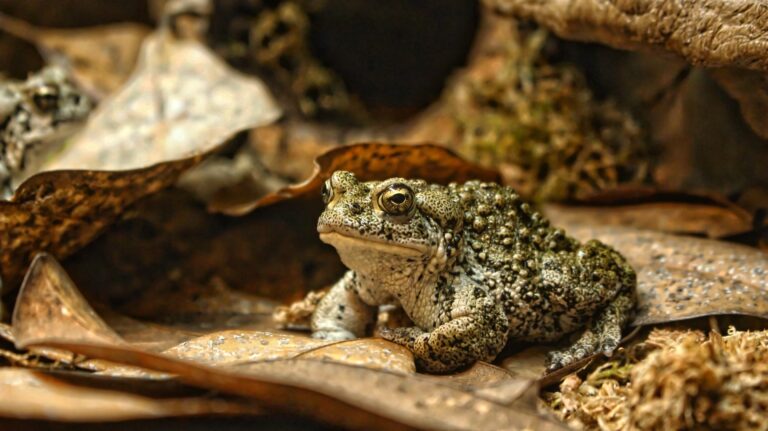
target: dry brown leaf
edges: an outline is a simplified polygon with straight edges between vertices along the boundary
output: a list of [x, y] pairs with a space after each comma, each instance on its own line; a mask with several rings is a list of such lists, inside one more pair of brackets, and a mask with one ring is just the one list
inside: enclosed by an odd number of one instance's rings
[[615, 248], [625, 256], [638, 272], [638, 311], [634, 325], [646, 325], [680, 320], [709, 315], [745, 315], [768, 318], [768, 255], [757, 249], [725, 242], [623, 228], [583, 226], [572, 226], [568, 233], [580, 239], [596, 238]]
[[530, 378], [516, 376], [506, 370], [484, 362], [476, 362], [473, 366], [464, 371], [453, 374], [436, 376], [423, 375], [426, 378], [430, 377], [439, 382], [459, 387], [471, 392], [480, 397], [502, 404], [528, 405], [534, 407], [538, 393], [537, 376]]
[[266, 408], [303, 414], [334, 424], [351, 428], [382, 430], [401, 429], [406, 426], [421, 429], [486, 429], [515, 430], [528, 428], [540, 430], [566, 430], [565, 426], [524, 406], [508, 405], [485, 399], [452, 385], [435, 382], [431, 377], [396, 374], [338, 363], [301, 359], [257, 363], [231, 370], [215, 369], [189, 362], [121, 347], [61, 342], [45, 342], [51, 347], [74, 351], [87, 356], [119, 361], [133, 365], [174, 374], [186, 383], [255, 399]]
[[122, 89], [100, 105], [82, 132], [53, 160], [47, 165], [45, 169], [131, 169], [202, 153], [215, 147], [238, 131], [270, 123], [280, 116], [280, 111], [263, 83], [254, 78], [244, 76], [228, 66], [203, 45], [194, 39], [177, 39], [166, 29], [162, 28], [146, 39], [142, 47], [137, 67], [131, 78]]
[[[12, 318], [12, 338], [17, 347], [22, 345], [25, 340], [43, 338], [70, 340], [88, 340], [93, 342], [120, 345], [126, 344], [125, 340], [106, 324], [98, 314], [92, 309], [54, 258], [46, 254], [40, 254], [34, 260], [19, 293]], [[98, 371], [108, 371], [114, 368], [125, 368], [105, 361], [87, 361], [77, 357], [70, 352], [43, 348], [34, 352], [55, 361], [75, 365], [81, 368]], [[134, 374], [141, 374], [139, 370], [134, 370]]]
[[13, 335], [12, 328], [11, 326], [5, 323], [0, 323], [0, 338], [4, 339], [6, 341], [13, 343], [14, 339]]
[[115, 172], [83, 171], [67, 171], [45, 172], [32, 177], [19, 186], [11, 201], [0, 202], [0, 259], [0, 270], [5, 293], [17, 287], [28, 265], [37, 252], [46, 251], [62, 258], [70, 254], [89, 242], [116, 218], [127, 207], [139, 199], [167, 187], [174, 182], [181, 172], [198, 163], [202, 156], [165, 163], [138, 170]]
[[407, 348], [382, 339], [376, 338], [372, 339], [360, 339], [328, 344], [328, 345], [305, 351], [294, 357], [302, 359], [313, 359], [359, 366], [369, 369], [376, 369], [405, 374], [412, 374], [416, 372], [415, 365], [411, 352]]
[[747, 232], [752, 228], [752, 217], [745, 211], [737, 207], [702, 203], [680, 202], [665, 202], [650, 202], [594, 206], [547, 204], [543, 205], [543, 211], [553, 224], [560, 226], [567, 230], [569, 226], [587, 223], [597, 226], [620, 226], [682, 234], [704, 234], [711, 238], [719, 238]]
[[124, 344], [123, 339], [105, 323], [88, 304], [63, 270], [50, 255], [40, 254], [35, 258], [26, 277], [15, 308], [12, 319], [13, 338], [17, 343], [21, 340], [49, 337], [54, 339], [87, 340], [111, 344]]
[[226, 207], [215, 207], [211, 209], [231, 215], [243, 215], [256, 208], [317, 192], [323, 182], [336, 170], [346, 170], [355, 173], [360, 179], [365, 181], [392, 177], [421, 178], [430, 182], [446, 184], [453, 181], [462, 182], [471, 179], [479, 179], [485, 181], [498, 181], [499, 177], [497, 172], [467, 162], [451, 151], [443, 147], [431, 144], [411, 145], [402, 145], [387, 143], [361, 143], [332, 149], [316, 158], [314, 171], [310, 178], [299, 184], [291, 186], [253, 202], [246, 202]]
[[538, 379], [546, 373], [546, 355], [553, 348], [550, 346], [533, 346], [511, 354], [502, 360], [502, 367], [513, 375], [523, 378]]
[[259, 413], [258, 409], [246, 402], [202, 397], [172, 398], [154, 398], [127, 393], [122, 391], [99, 389], [71, 384], [42, 372], [19, 368], [0, 368], [0, 397], [4, 400], [0, 405], [0, 417], [28, 419], [83, 422], [121, 421], [131, 419], [203, 415], [204, 414], [250, 414]]
[[4, 31], [36, 45], [48, 64], [58, 64], [68, 69], [79, 86], [96, 99], [101, 99], [119, 88], [126, 82], [134, 68], [142, 41], [151, 32], [145, 25], [130, 23], [120, 23], [96, 27], [71, 29], [57, 29], [36, 27], [22, 21], [0, 13], [0, 28]]
[[314, 359], [357, 365], [372, 369], [379, 369], [406, 374], [415, 373], [415, 365], [410, 351], [398, 345], [379, 339], [361, 339], [342, 342], [332, 342], [313, 339], [305, 335], [259, 331], [237, 330], [215, 332], [191, 339], [164, 351], [164, 355], [217, 367], [230, 367], [253, 363], [295, 358]]

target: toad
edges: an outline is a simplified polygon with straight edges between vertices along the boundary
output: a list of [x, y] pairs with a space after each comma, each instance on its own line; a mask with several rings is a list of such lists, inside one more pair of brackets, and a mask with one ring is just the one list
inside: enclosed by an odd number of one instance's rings
[[553, 342], [570, 333], [578, 336], [568, 348], [548, 354], [548, 368], [553, 371], [599, 351], [609, 355], [618, 347], [623, 327], [630, 321], [636, 302], [636, 274], [620, 253], [596, 240], [581, 243], [554, 227], [509, 187], [474, 180], [463, 184], [435, 185], [416, 179], [393, 178], [382, 181], [361, 182], [351, 172], [337, 171], [321, 187], [325, 208], [316, 225], [322, 241], [334, 246], [349, 271], [332, 287], [319, 303], [311, 318], [312, 337], [330, 340], [345, 340], [371, 334], [379, 305], [392, 304], [401, 306], [415, 326], [380, 329], [380, 336], [412, 350], [419, 370], [441, 374], [463, 368], [479, 360], [493, 360], [508, 341]]
[[12, 195], [17, 181], [36, 169], [29, 163], [41, 158], [42, 153], [54, 151], [53, 144], [66, 138], [73, 130], [91, 111], [91, 102], [70, 81], [65, 71], [58, 67], [48, 67], [33, 75], [23, 82], [8, 80], [0, 83], [0, 198], [7, 198]]

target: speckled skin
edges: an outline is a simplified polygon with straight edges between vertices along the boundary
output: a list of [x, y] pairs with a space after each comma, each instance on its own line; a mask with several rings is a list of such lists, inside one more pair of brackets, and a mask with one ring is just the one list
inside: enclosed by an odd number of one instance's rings
[[411, 349], [421, 370], [438, 373], [454, 371], [478, 360], [492, 360], [509, 340], [532, 341], [553, 341], [583, 328], [579, 338], [567, 349], [550, 353], [547, 366], [554, 370], [598, 351], [610, 354], [618, 345], [623, 327], [630, 320], [635, 304], [636, 275], [620, 253], [595, 240], [582, 244], [549, 225], [548, 221], [522, 201], [512, 189], [491, 183], [471, 182], [446, 186], [428, 184], [421, 180], [394, 178], [379, 182], [359, 182], [352, 173], [337, 170], [324, 186], [325, 210], [317, 222], [321, 239], [335, 247], [349, 270], [319, 303], [311, 321], [314, 338], [341, 340], [368, 335], [375, 324], [377, 305], [400, 304], [416, 326], [381, 330], [381, 336]]
[[13, 190], [12, 183], [13, 177], [25, 169], [31, 152], [39, 150], [36, 146], [55, 139], [68, 130], [65, 126], [71, 125], [85, 118], [91, 110], [91, 103], [69, 80], [65, 71], [57, 67], [49, 67], [36, 74], [32, 75], [24, 82], [11, 81], [0, 83], [0, 198], [6, 198], [12, 195]]

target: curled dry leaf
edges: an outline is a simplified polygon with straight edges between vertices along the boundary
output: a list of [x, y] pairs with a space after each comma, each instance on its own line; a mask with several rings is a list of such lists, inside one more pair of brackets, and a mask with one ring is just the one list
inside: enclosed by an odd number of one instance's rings
[[315, 159], [315, 169], [310, 178], [299, 184], [291, 186], [253, 202], [249, 202], [212, 209], [231, 215], [243, 215], [258, 207], [270, 205], [282, 201], [318, 192], [322, 183], [336, 170], [345, 170], [353, 172], [363, 181], [399, 176], [407, 178], [421, 178], [431, 182], [446, 184], [453, 181], [462, 182], [471, 179], [479, 179], [485, 181], [498, 181], [499, 177], [497, 172], [467, 162], [448, 149], [433, 144], [409, 145], [402, 145], [387, 143], [362, 143], [332, 149]]
[[[71, 280], [51, 255], [40, 254], [34, 260], [19, 293], [12, 318], [12, 338], [17, 348], [22, 348], [29, 339], [87, 340], [93, 342], [121, 345], [126, 343], [121, 336], [111, 329], [90, 306], [77, 289]], [[76, 365], [80, 368], [97, 371], [108, 371], [116, 368], [123, 369], [124, 367], [103, 361], [87, 361], [77, 357], [70, 352], [57, 349], [40, 348], [33, 351], [44, 357], [67, 364]], [[142, 374], [142, 371], [134, 370], [132, 374]]]
[[20, 368], [0, 368], [0, 396], [4, 400], [0, 405], [0, 417], [9, 418], [85, 422], [121, 421], [131, 419], [188, 416], [208, 414], [234, 414], [257, 413], [258, 409], [246, 402], [202, 397], [172, 398], [155, 398], [118, 391], [93, 388], [71, 384], [41, 372]]
[[[237, 74], [197, 41], [175, 39], [163, 28], [145, 41], [137, 69], [128, 83], [94, 113], [83, 131], [69, 143], [62, 153], [48, 162], [42, 169], [92, 169], [96, 171], [43, 172], [22, 183], [10, 203], [0, 203], [0, 267], [6, 285], [15, 286], [34, 252], [47, 251], [61, 258], [87, 243], [130, 204], [173, 183], [181, 173], [199, 162], [205, 155], [238, 131], [271, 122], [281, 114], [262, 82]], [[135, 169], [136, 170], [111, 173], [98, 171]]]
[[121, 87], [127, 80], [134, 68], [142, 41], [150, 33], [150, 29], [143, 25], [131, 23], [120, 23], [90, 28], [64, 29], [41, 28], [0, 13], [0, 28], [4, 31], [36, 45], [48, 64], [57, 64], [67, 68], [79, 86], [96, 99], [101, 99]]
[[585, 226], [571, 228], [568, 233], [580, 239], [596, 238], [615, 248], [625, 256], [638, 272], [638, 311], [633, 325], [646, 325], [680, 320], [709, 315], [744, 315], [768, 318], [768, 255], [754, 248], [718, 241], [623, 228], [606, 228]]
[[95, 312], [79, 292], [69, 277], [52, 257], [46, 254], [40, 254], [34, 260], [22, 286], [12, 318], [13, 337], [17, 345], [23, 345], [25, 340], [45, 338], [75, 340], [86, 340], [110, 344], [120, 344], [125, 343]]

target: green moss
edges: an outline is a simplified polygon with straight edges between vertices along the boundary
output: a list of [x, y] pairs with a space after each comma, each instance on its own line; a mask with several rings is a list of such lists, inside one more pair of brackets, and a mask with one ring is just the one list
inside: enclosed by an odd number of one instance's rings
[[479, 62], [472, 67], [485, 69], [476, 74], [468, 74], [458, 83], [449, 100], [450, 111], [458, 124], [461, 138], [460, 150], [474, 160], [484, 164], [499, 167], [512, 173], [511, 183], [527, 196], [536, 200], [559, 200], [579, 197], [623, 183], [643, 180], [646, 172], [646, 145], [639, 127], [629, 114], [620, 110], [611, 102], [595, 101], [581, 73], [572, 66], [548, 64], [541, 52], [548, 35], [544, 30], [538, 29], [526, 35], [516, 32], [513, 38], [485, 64]]

